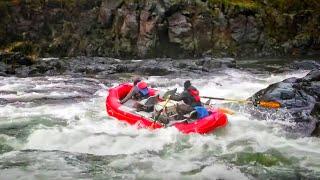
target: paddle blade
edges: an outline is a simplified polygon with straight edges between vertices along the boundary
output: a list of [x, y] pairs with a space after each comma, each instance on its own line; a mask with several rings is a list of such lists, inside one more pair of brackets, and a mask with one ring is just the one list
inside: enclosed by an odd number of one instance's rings
[[277, 109], [281, 107], [281, 104], [279, 102], [273, 101], [260, 101], [258, 105], [262, 107], [269, 108]]
[[226, 114], [232, 115], [236, 113], [230, 109], [226, 108], [219, 107], [218, 110]]

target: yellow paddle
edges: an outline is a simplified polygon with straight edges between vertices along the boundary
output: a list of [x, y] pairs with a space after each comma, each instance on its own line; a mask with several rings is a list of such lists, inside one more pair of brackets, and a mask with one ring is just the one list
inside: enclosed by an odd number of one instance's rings
[[170, 100], [171, 95], [168, 95], [168, 96], [163, 106], [163, 107], [158, 113], [155, 117], [154, 120], [157, 121], [160, 116], [162, 112], [166, 107], [168, 103]]
[[[281, 107], [281, 104], [279, 102], [273, 101], [257, 101], [256, 104], [262, 107], [267, 108], [277, 109]], [[246, 100], [242, 100], [232, 99], [222, 98], [206, 96], [201, 96], [201, 98], [204, 98], [218, 100], [229, 101], [237, 103], [250, 104], [254, 104], [254, 102], [252, 101]]]
[[159, 118], [161, 114], [166, 107], [168, 103], [170, 100], [171, 95], [168, 95], [162, 109], [157, 113], [157, 116], [156, 114], [153, 120], [153, 122], [150, 127], [152, 129], [154, 129], [155, 122], [158, 121]]

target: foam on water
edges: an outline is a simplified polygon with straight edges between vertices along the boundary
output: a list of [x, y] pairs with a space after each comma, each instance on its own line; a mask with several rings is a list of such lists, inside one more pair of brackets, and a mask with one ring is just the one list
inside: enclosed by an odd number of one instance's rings
[[[55, 150], [73, 153], [80, 153], [93, 154], [99, 156], [109, 156], [126, 155], [125, 158], [116, 158], [107, 166], [116, 169], [128, 169], [124, 173], [135, 174], [134, 176], [124, 175], [124, 177], [156, 178], [160, 177], [194, 179], [202, 178], [217, 179], [246, 179], [256, 171], [251, 169], [256, 165], [243, 163], [237, 160], [242, 153], [266, 153], [271, 156], [275, 162], [274, 167], [280, 167], [288, 161], [297, 160], [288, 165], [287, 169], [305, 168], [311, 171], [320, 172], [320, 142], [318, 138], [292, 138], [285, 136], [280, 126], [275, 124], [271, 121], [260, 121], [241, 111], [237, 111], [235, 115], [229, 115], [229, 124], [226, 128], [220, 129], [211, 134], [205, 135], [192, 134], [188, 135], [181, 134], [174, 127], [156, 130], [141, 129], [125, 124], [107, 116], [105, 109], [105, 99], [107, 95], [107, 88], [96, 80], [91, 80], [101, 87], [96, 91], [89, 100], [75, 101], [71, 103], [43, 104], [36, 106], [28, 106], [26, 101], [21, 107], [14, 104], [8, 104], [0, 107], [0, 128], [8, 127], [11, 123], [28, 122], [40, 117], [45, 117], [51, 121], [57, 122], [52, 125], [41, 123], [30, 126], [25, 138], [19, 144], [14, 146], [15, 150]], [[210, 76], [193, 80], [194, 85], [199, 88], [202, 95], [246, 99], [255, 92], [271, 84], [289, 77], [303, 77], [307, 71], [270, 75], [266, 74], [256, 75], [241, 70], [227, 69]], [[31, 83], [36, 90], [52, 88], [50, 81], [58, 82], [67, 79], [59, 77], [50, 77], [45, 81], [28, 78], [22, 80], [18, 78], [1, 78], [0, 90], [13, 91], [25, 91]], [[175, 78], [170, 80], [165, 77], [149, 77], [148, 81], [160, 85], [167, 85], [171, 88], [177, 87], [181, 92], [183, 81], [187, 78]], [[42, 92], [41, 95], [47, 97], [53, 96], [59, 98], [72, 97], [74, 92], [69, 92], [67, 87], [64, 91]], [[14, 140], [14, 136], [0, 133], [0, 141], [13, 144], [19, 142]], [[75, 85], [67, 85], [72, 88], [77, 87], [91, 87], [81, 81], [75, 81]], [[23, 97], [37, 98], [39, 96], [31, 91], [26, 91]], [[262, 168], [257, 170], [263, 174], [264, 170], [277, 171], [261, 164]], [[1, 94], [2, 98], [14, 98], [19, 95], [10, 94], [10, 97]], [[280, 153], [272, 154], [273, 150]], [[57, 121], [65, 122], [63, 125]], [[25, 84], [21, 81], [30, 82]], [[59, 83], [62, 87], [64, 83]], [[222, 102], [213, 102], [218, 104]]]

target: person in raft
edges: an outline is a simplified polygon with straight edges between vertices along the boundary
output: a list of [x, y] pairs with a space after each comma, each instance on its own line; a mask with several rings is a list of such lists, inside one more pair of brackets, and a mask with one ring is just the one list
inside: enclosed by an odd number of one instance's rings
[[178, 119], [180, 119], [184, 116], [183, 115], [189, 114], [195, 110], [197, 113], [197, 119], [202, 118], [203, 118], [209, 115], [209, 114], [205, 107], [204, 108], [200, 100], [199, 91], [193, 86], [191, 84], [190, 80], [188, 80], [184, 82], [184, 91], [180, 94], [176, 94], [171, 96], [170, 99], [172, 100], [179, 101], [183, 101], [183, 103], [179, 103], [177, 106], [176, 110], [178, 114]]
[[140, 79], [141, 78], [136, 78], [133, 83], [134, 85], [133, 87], [127, 95], [127, 96], [120, 101], [121, 104], [123, 104], [128, 101], [128, 100], [132, 98], [133, 99], [140, 101], [140, 100], [145, 99], [149, 97], [149, 93], [148, 84]]

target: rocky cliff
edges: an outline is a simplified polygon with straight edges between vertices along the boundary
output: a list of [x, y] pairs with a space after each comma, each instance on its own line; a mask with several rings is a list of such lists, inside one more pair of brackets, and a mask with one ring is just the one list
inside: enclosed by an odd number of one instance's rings
[[21, 52], [29, 56], [39, 56], [43, 57], [56, 56], [102, 56], [128, 58], [169, 57], [177, 58], [203, 56], [262, 57], [320, 55], [320, 2], [316, 0], [197, 0], [65, 0], [2, 0], [0, 4], [0, 50], [5, 51]]

